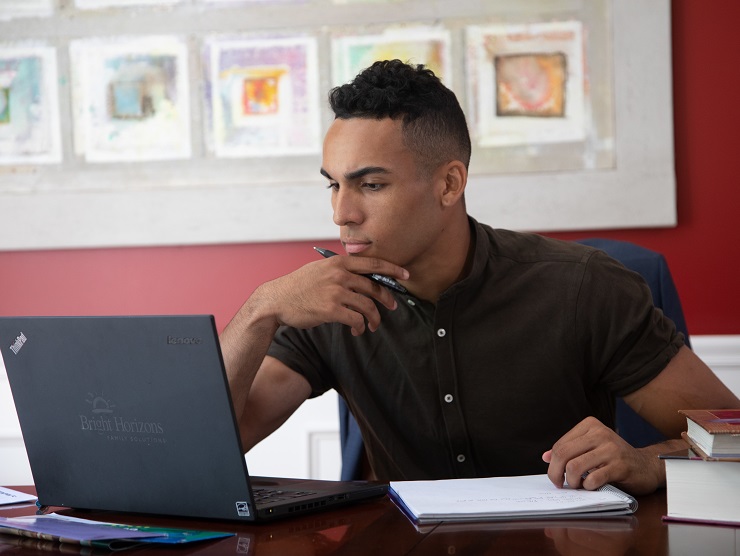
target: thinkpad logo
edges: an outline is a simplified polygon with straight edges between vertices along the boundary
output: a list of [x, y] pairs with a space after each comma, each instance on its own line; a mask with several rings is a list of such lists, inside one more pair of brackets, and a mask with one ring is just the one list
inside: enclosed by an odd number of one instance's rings
[[22, 331], [17, 337], [14, 343], [10, 347], [10, 349], [16, 356], [22, 348], [26, 344], [27, 338]]

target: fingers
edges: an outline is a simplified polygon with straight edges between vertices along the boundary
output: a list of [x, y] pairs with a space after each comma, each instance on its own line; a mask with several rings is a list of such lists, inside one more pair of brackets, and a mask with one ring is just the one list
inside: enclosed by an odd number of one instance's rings
[[665, 482], [665, 469], [658, 455], [671, 450], [674, 445], [672, 441], [640, 449], [634, 448], [610, 429], [593, 417], [589, 417], [580, 423], [555, 443], [552, 449], [543, 454], [543, 460], [549, 463], [548, 476], [555, 486], [562, 487], [567, 481], [568, 487], [595, 490], [607, 484], [612, 484], [633, 494], [649, 494]]
[[[369, 330], [376, 331], [380, 324], [380, 315], [373, 300], [378, 302], [390, 310], [394, 310], [397, 306], [396, 300], [389, 289], [369, 279], [366, 275], [373, 273], [399, 279], [408, 279], [409, 275], [406, 270], [392, 263], [379, 259], [367, 257], [342, 257], [338, 256], [322, 262], [324, 265], [333, 267], [335, 274], [331, 274], [327, 281], [342, 286], [334, 302], [358, 313], [361, 317], [362, 323], [354, 316], [344, 313], [344, 320], [337, 321], [352, 326], [352, 334], [364, 333], [365, 321]], [[347, 321], [351, 321], [358, 324], [351, 324]]]
[[[367, 283], [362, 284], [363, 289], [356, 290], [371, 296], [391, 309], [395, 309], [395, 300], [386, 288], [391, 288], [405, 293], [405, 289], [396, 280], [407, 280], [410, 274], [404, 269], [394, 264], [380, 259], [361, 257], [346, 257], [341, 262], [345, 269], [372, 281], [373, 290], [365, 290]], [[383, 287], [377, 288], [378, 283]], [[391, 282], [390, 286], [387, 282]]]
[[351, 257], [338, 257], [337, 259], [350, 271], [359, 274], [370, 274], [375, 273], [380, 274], [401, 280], [405, 280], [409, 278], [409, 272], [395, 264], [382, 259], [371, 257], [349, 256]]
[[602, 486], [619, 475], [625, 455], [625, 449], [632, 449], [610, 429], [594, 418], [587, 418], [572, 429], [556, 442], [552, 449], [543, 454], [543, 460], [549, 464], [547, 475], [554, 484], [561, 488], [566, 484], [571, 488], [582, 488], [593, 490]]
[[312, 262], [289, 274], [259, 287], [261, 297], [274, 315], [278, 324], [302, 328], [309, 328], [331, 322], [343, 324], [350, 327], [352, 335], [361, 335], [367, 330], [375, 331], [380, 326], [381, 318], [377, 303], [393, 311], [398, 305], [391, 291], [363, 275], [374, 272], [400, 279], [408, 278], [408, 272], [394, 264], [379, 259], [339, 256], [334, 256], [328, 259]]
[[[335, 313], [328, 315], [328, 320], [344, 324], [350, 327], [354, 336], [361, 335], [367, 329], [374, 332], [380, 325], [381, 317], [377, 307], [368, 294], [358, 293], [352, 290], [342, 288], [327, 309], [332, 312], [332, 305]], [[372, 297], [379, 300], [390, 309], [395, 309], [396, 305], [395, 299], [387, 292], [374, 292]], [[381, 288], [376, 283], [370, 289]], [[387, 297], [392, 298], [387, 301]]]
[[[572, 444], [572, 440], [582, 438], [584, 432], [583, 421], [568, 432], [555, 443], [552, 449], [543, 454], [543, 460], [549, 463], [547, 474], [549, 478], [558, 488], [562, 488], [566, 483], [566, 477], [567, 473], [566, 466], [576, 457], [582, 452], [583, 448]], [[571, 465], [571, 477], [575, 472], [574, 465]], [[568, 486], [574, 486], [568, 481]]]

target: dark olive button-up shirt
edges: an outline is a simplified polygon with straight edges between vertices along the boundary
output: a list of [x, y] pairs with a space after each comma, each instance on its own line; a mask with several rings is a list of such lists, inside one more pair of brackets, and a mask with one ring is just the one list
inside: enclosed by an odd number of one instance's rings
[[650, 293], [642, 278], [597, 250], [574, 243], [491, 228], [471, 220], [475, 249], [470, 274], [444, 292], [436, 304], [397, 293], [398, 307], [394, 312], [381, 307], [381, 328], [354, 338], [345, 325], [329, 324], [306, 330], [281, 327], [268, 353], [308, 379], [315, 396], [334, 388], [345, 398], [362, 431], [371, 466], [379, 480], [401, 480], [532, 474], [547, 472], [540, 456], [560, 437], [587, 416], [595, 416], [610, 427], [614, 425], [614, 398], [639, 389], [660, 373], [684, 342], [671, 322], [653, 307]]

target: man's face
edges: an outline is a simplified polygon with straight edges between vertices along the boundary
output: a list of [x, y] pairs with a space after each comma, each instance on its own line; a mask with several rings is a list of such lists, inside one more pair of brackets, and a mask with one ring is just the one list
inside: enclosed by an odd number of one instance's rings
[[403, 145], [401, 125], [399, 120], [354, 118], [345, 120], [336, 118], [324, 140], [322, 172], [329, 181], [332, 193], [333, 220], [340, 228], [340, 237], [347, 254], [378, 257], [409, 268], [429, 254], [443, 228], [442, 213], [435, 178], [426, 177], [418, 168], [413, 154]]

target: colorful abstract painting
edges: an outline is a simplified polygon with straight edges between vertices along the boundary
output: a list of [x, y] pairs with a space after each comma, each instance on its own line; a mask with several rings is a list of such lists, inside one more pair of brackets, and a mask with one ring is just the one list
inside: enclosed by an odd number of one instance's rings
[[34, 47], [0, 48], [0, 164], [56, 163], [61, 161], [61, 148], [59, 122], [56, 51], [53, 47], [40, 46]]
[[187, 51], [185, 40], [173, 37], [147, 37], [113, 41], [90, 39], [73, 42], [70, 47], [73, 79], [73, 98], [75, 122], [75, 152], [90, 162], [102, 162], [169, 159], [189, 157], [191, 152]]
[[317, 153], [320, 147], [320, 122], [318, 92], [317, 44], [313, 37], [292, 37], [287, 38], [241, 39], [213, 39], [207, 43], [205, 59], [209, 83], [207, 105], [210, 123], [210, 148], [218, 157], [233, 157]]
[[472, 26], [467, 29], [469, 78], [470, 111], [474, 114], [474, 134], [479, 145], [484, 147], [582, 141], [586, 135], [586, 101], [587, 77], [584, 73], [584, 51], [582, 25], [578, 20], [561, 22], [506, 25]]
[[332, 81], [336, 86], [350, 81], [361, 71], [379, 60], [399, 59], [405, 62], [427, 65], [445, 84], [450, 85], [449, 55], [450, 47], [450, 34], [448, 30], [434, 27], [406, 27], [389, 29], [379, 34], [362, 34], [335, 37], [332, 41]]
[[496, 116], [564, 117], [567, 78], [566, 57], [560, 52], [550, 54], [514, 54], [495, 56], [494, 63], [496, 82]]
[[0, 124], [6, 124], [10, 123], [10, 110], [9, 106], [10, 102], [10, 86], [6, 87], [0, 87]]

